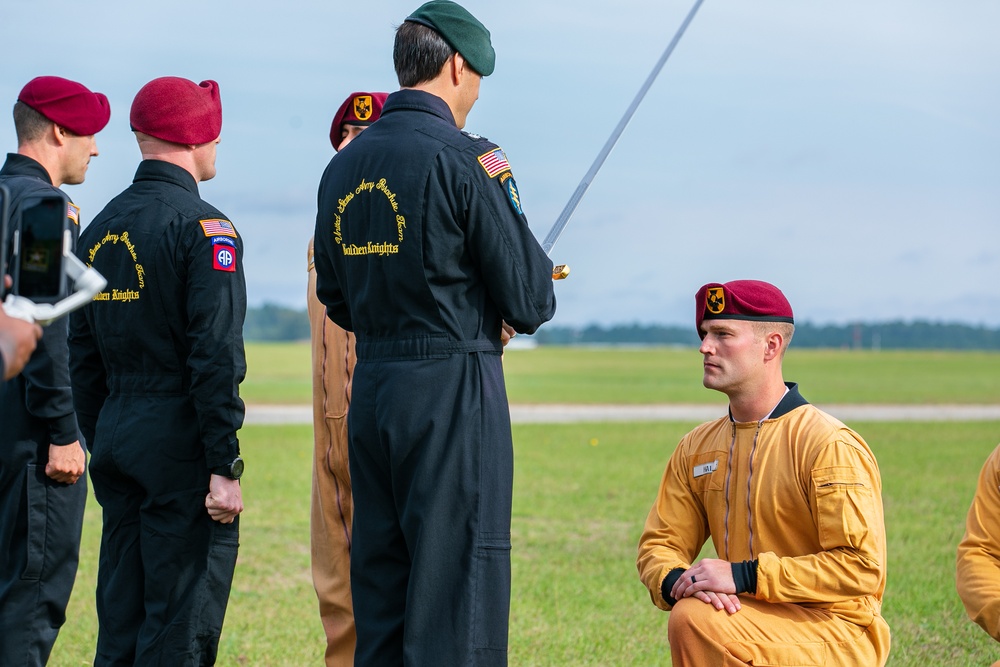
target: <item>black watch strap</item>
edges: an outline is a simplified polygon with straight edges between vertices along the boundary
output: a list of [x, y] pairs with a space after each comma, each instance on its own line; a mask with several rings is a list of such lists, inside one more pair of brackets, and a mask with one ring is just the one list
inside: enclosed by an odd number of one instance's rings
[[210, 473], [215, 475], [224, 476], [229, 478], [238, 480], [242, 476], [244, 467], [243, 459], [238, 455], [231, 463], [215, 467], [210, 469]]

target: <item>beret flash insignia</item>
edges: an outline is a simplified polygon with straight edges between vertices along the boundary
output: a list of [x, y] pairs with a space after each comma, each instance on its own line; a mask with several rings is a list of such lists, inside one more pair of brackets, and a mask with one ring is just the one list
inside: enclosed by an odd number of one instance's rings
[[721, 287], [715, 287], [707, 290], [705, 300], [706, 298], [706, 307], [708, 311], [714, 314], [719, 314], [723, 312], [725, 308], [725, 300], [724, 289]]

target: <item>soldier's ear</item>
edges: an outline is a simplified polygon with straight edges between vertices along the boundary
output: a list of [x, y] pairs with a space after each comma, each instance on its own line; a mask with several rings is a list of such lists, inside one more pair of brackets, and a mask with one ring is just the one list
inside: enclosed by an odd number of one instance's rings
[[457, 86], [459, 85], [463, 77], [469, 73], [470, 68], [466, 60], [460, 53], [456, 52], [449, 60], [452, 65], [452, 72], [453, 84]]
[[769, 361], [780, 358], [782, 348], [784, 341], [783, 335], [777, 331], [769, 331], [765, 337], [765, 342], [764, 357], [765, 361]]

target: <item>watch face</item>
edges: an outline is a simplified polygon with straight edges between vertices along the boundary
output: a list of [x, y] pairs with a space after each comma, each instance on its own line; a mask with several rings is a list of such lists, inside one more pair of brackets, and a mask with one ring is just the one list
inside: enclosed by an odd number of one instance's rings
[[244, 462], [241, 457], [237, 457], [231, 465], [231, 477], [234, 479], [240, 479], [244, 471]]

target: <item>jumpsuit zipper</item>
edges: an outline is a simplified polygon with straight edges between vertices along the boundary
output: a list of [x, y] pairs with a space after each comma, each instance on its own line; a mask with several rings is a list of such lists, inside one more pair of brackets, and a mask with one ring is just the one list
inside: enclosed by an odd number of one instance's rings
[[729, 560], [729, 527], [730, 493], [730, 484], [732, 472], [736, 437], [736, 424], [731, 419], [731, 430], [732, 432], [731, 441], [727, 463], [727, 469], [725, 485], [725, 519], [724, 524], [725, 528], [724, 545], [726, 552], [724, 556], [724, 560]]
[[[725, 530], [724, 543], [725, 551], [724, 560], [730, 560], [729, 551], [729, 519], [731, 498], [730, 493], [730, 485], [734, 462], [734, 455], [737, 430], [735, 422], [731, 421], [731, 428], [732, 434], [728, 460], [725, 487]], [[753, 534], [752, 521], [751, 490], [753, 471], [753, 463], [759, 434], [765, 420], [760, 420], [757, 425], [749, 458], [749, 467], [747, 483], [747, 519], [749, 535], [749, 545], [751, 557], [753, 553]]]
[[759, 435], [765, 420], [758, 421], [758, 424], [754, 436], [751, 450], [749, 458], [747, 486], [747, 517], [749, 540], [749, 549], [750, 557], [752, 560], [754, 555], [753, 544], [752, 509], [751, 494], [755, 455]]

